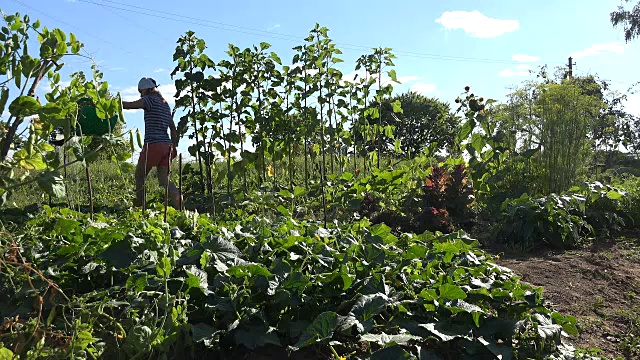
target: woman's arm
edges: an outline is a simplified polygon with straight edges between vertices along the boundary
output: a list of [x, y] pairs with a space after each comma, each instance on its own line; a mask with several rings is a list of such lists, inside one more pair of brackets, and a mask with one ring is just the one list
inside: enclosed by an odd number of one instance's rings
[[171, 138], [171, 140], [175, 147], [179, 146], [178, 145], [178, 139], [176, 127], [174, 122], [173, 118], [172, 118], [169, 123], [170, 132]]
[[123, 107], [123, 109], [144, 109], [145, 103], [143, 99], [142, 98], [131, 102], [127, 101], [122, 101]]

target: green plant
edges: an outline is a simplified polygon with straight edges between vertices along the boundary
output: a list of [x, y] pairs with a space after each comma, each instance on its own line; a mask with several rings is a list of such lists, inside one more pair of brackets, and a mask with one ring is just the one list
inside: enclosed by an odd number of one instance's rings
[[66, 209], [48, 207], [15, 229], [15, 236], [4, 236], [0, 264], [7, 275], [0, 278], [0, 316], [7, 319], [0, 329], [0, 343], [21, 357], [36, 351], [55, 359], [73, 356], [114, 357], [171, 357], [196, 358], [216, 353], [228, 355], [240, 347], [258, 350], [266, 344], [311, 353], [330, 346], [335, 357], [354, 352], [357, 357], [419, 354], [482, 357], [513, 354], [536, 357], [558, 351], [560, 330], [575, 335], [575, 320], [552, 312], [544, 307], [540, 289], [521, 283], [512, 272], [495, 264], [478, 247], [479, 243], [459, 233], [436, 235], [431, 233], [394, 235], [385, 224], [372, 225], [366, 220], [324, 228], [319, 222], [297, 221], [285, 215], [272, 214], [270, 219], [238, 213], [238, 218], [214, 222], [209, 216], [169, 209], [166, 223], [160, 207], [150, 207], [146, 213], [129, 210], [116, 214], [90, 216]]
[[632, 227], [633, 218], [627, 214], [626, 210], [628, 207], [629, 201], [627, 193], [610, 185], [604, 185], [599, 182], [585, 183], [581, 186], [573, 187], [568, 191], [584, 196], [585, 202], [585, 219], [591, 225], [598, 235], [608, 236], [617, 234], [627, 227]]
[[581, 244], [593, 230], [591, 226], [584, 217], [584, 199], [573, 195], [562, 195], [552, 194], [545, 197], [533, 198], [526, 194], [519, 198], [506, 200], [502, 205], [503, 217], [500, 221], [496, 231], [497, 240], [511, 246], [525, 250], [529, 250], [544, 245], [555, 248], [566, 249], [574, 248]]

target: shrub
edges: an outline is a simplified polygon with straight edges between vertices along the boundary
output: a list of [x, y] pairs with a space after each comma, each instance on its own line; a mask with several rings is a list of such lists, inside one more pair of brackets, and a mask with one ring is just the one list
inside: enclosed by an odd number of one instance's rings
[[572, 195], [559, 195], [553, 194], [535, 199], [524, 193], [520, 198], [507, 200], [502, 204], [503, 217], [497, 231], [497, 239], [506, 244], [526, 250], [530, 250], [543, 245], [562, 249], [575, 248], [592, 232], [592, 228], [583, 216], [585, 203], [584, 198]]
[[593, 228], [597, 235], [608, 236], [618, 233], [628, 226], [633, 224], [633, 219], [629, 216], [627, 211], [628, 198], [627, 193], [610, 185], [604, 185], [598, 181], [593, 183], [585, 183], [581, 186], [571, 188], [570, 192], [583, 196], [585, 203], [585, 219]]
[[640, 223], [640, 177], [630, 175], [626, 175], [622, 177], [614, 180], [614, 184], [625, 192], [627, 200], [625, 204], [624, 208], [629, 218], [632, 222], [631, 224], [627, 224], [627, 226], [638, 226]]

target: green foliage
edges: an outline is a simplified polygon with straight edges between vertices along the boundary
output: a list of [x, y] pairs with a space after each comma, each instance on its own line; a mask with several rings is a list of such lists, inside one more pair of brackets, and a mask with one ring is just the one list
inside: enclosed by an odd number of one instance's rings
[[583, 244], [588, 237], [593, 235], [609, 237], [618, 233], [631, 224], [632, 220], [627, 213], [628, 200], [625, 192], [613, 187], [596, 182], [585, 184], [571, 188], [567, 193], [560, 195], [556, 194], [535, 198], [525, 194], [518, 198], [506, 200], [502, 206], [503, 216], [497, 229], [497, 239], [505, 244], [527, 250], [543, 246], [564, 249], [571, 249]]
[[[454, 144], [459, 120], [450, 113], [450, 105], [433, 98], [429, 98], [412, 91], [384, 99], [381, 106], [381, 119], [383, 127], [392, 126], [394, 138], [384, 138], [382, 147], [385, 153], [392, 153], [396, 152], [394, 148], [395, 141], [400, 141], [401, 156], [412, 158], [416, 157], [425, 149], [447, 150]], [[366, 123], [370, 123], [375, 120], [371, 115], [364, 118], [359, 118], [358, 123], [351, 125], [362, 129]], [[370, 149], [375, 147], [375, 143], [372, 139], [367, 145]], [[362, 141], [362, 134], [356, 133], [356, 140]]]
[[[0, 205], [4, 204], [9, 192], [30, 183], [37, 183], [42, 191], [52, 197], [64, 196], [65, 192], [61, 177], [62, 169], [70, 165], [63, 153], [73, 151], [77, 161], [95, 161], [97, 152], [103, 147], [121, 145], [125, 142], [112, 130], [98, 139], [74, 137], [73, 133], [79, 128], [78, 116], [79, 110], [78, 101], [83, 98], [92, 101], [98, 119], [108, 119], [122, 113], [120, 97], [109, 97], [108, 82], [102, 82], [103, 74], [93, 65], [93, 80], [87, 80], [81, 71], [71, 75], [71, 84], [65, 87], [61, 85], [60, 73], [66, 57], [77, 56], [82, 46], [73, 34], [66, 34], [60, 29], [49, 30], [46, 26], [41, 29], [38, 21], [32, 23], [27, 15], [21, 18], [20, 14], [8, 15], [3, 13], [4, 24], [0, 34], [0, 71], [2, 91], [0, 101], [2, 110], [8, 104], [9, 116], [0, 122], [0, 127], [4, 130], [0, 134]], [[45, 94], [45, 103], [35, 96], [36, 89], [42, 81], [48, 81], [51, 91]], [[29, 38], [37, 36], [40, 51], [37, 56], [28, 51]], [[116, 150], [115, 156], [121, 158], [127, 147], [121, 146], [110, 150]], [[61, 153], [48, 142], [59, 136], [53, 143], [65, 145]], [[17, 136], [20, 127], [25, 129], [26, 141]], [[8, 85], [13, 84], [20, 94], [11, 95]], [[93, 149], [86, 146], [93, 142], [98, 145]]]
[[565, 191], [575, 183], [582, 168], [587, 161], [589, 143], [587, 138], [592, 124], [602, 107], [602, 102], [595, 97], [586, 94], [581, 87], [571, 84], [553, 84], [541, 87], [539, 97], [536, 102], [540, 109], [541, 125], [539, 135], [539, 139], [542, 149], [540, 161], [544, 170], [543, 178], [545, 183], [544, 193]]
[[628, 194], [620, 189], [609, 185], [604, 185], [598, 181], [593, 183], [585, 183], [581, 186], [573, 187], [569, 191], [584, 197], [585, 205], [585, 218], [595, 231], [597, 235], [608, 236], [616, 235], [626, 228], [631, 228], [634, 226], [633, 219], [628, 212], [630, 201]]
[[[622, 5], [619, 6], [617, 10], [610, 13], [610, 21], [614, 27], [622, 26], [624, 29], [626, 43], [634, 39], [640, 35], [640, 2], [635, 4], [631, 10], [627, 9]], [[632, 2], [632, 0], [625, 0], [626, 4]]]
[[[393, 352], [417, 355], [427, 350], [440, 356], [487, 357], [497, 353], [536, 357], [558, 350], [560, 330], [574, 333], [576, 323], [545, 308], [540, 289], [519, 282], [512, 272], [493, 263], [478, 247], [478, 242], [461, 234], [437, 235], [430, 233], [393, 235], [385, 224], [372, 225], [366, 220], [324, 228], [318, 223], [277, 216], [270, 220], [255, 216], [214, 223], [208, 216], [170, 210], [167, 224], [156, 207], [145, 214], [131, 211], [105, 216], [98, 213], [92, 222], [89, 216], [66, 209], [47, 208], [20, 227], [14, 237], [4, 237], [0, 260], [8, 275], [0, 278], [0, 315], [6, 320], [0, 338], [5, 347], [22, 344], [17, 351], [21, 357], [37, 346], [52, 358], [85, 357], [90, 353], [95, 357], [168, 357], [197, 358], [239, 346], [258, 348], [267, 344], [292, 345], [294, 350], [315, 349], [335, 340], [364, 343], [357, 357], [384, 357]], [[25, 270], [16, 260], [21, 256], [36, 269], [48, 269], [43, 275]], [[37, 343], [33, 333], [62, 341]], [[29, 310], [40, 303], [42, 307], [40, 315]], [[545, 332], [527, 332], [523, 329], [538, 327]], [[333, 345], [338, 352], [349, 351], [343, 346]], [[33, 321], [39, 317], [52, 327]]]
[[572, 249], [583, 243], [593, 230], [584, 217], [584, 199], [574, 196], [553, 194], [535, 199], [524, 193], [520, 198], [506, 200], [502, 206], [503, 216], [499, 224], [496, 236], [497, 240], [508, 245], [525, 251], [544, 246], [561, 249]]

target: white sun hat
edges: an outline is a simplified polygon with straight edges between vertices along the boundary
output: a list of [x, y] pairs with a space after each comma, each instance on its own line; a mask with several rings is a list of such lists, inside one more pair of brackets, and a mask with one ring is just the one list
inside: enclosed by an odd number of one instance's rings
[[139, 82], [138, 85], [138, 90], [142, 90], [155, 88], [159, 86], [157, 84], [154, 79], [150, 78], [143, 77]]

